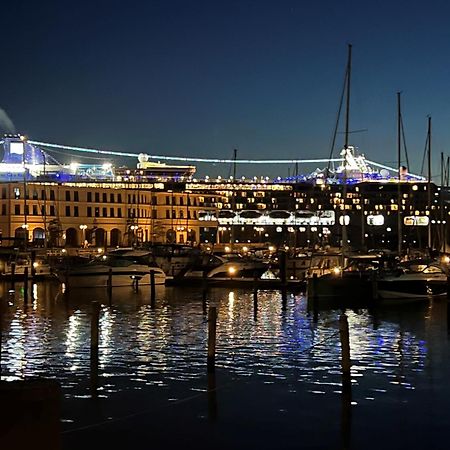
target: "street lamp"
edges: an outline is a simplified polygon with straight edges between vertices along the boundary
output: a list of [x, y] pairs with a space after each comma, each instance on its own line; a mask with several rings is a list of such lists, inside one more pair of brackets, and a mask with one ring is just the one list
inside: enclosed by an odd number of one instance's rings
[[78, 227], [82, 230], [82, 234], [83, 246], [85, 248], [87, 247], [86, 234], [87, 225], [86, 224], [82, 224]]
[[132, 246], [135, 246], [136, 242], [136, 230], [138, 229], [138, 225], [131, 225], [130, 228], [132, 231]]
[[28, 229], [29, 227], [27, 223], [25, 223], [21, 225], [21, 227], [23, 230], [24, 245], [26, 248], [28, 241]]

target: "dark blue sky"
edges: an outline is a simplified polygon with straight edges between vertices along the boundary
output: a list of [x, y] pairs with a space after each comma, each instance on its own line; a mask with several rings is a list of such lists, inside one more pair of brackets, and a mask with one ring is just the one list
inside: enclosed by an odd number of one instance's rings
[[[368, 129], [352, 136], [350, 143], [358, 147], [369, 159], [396, 166], [396, 91], [402, 91], [403, 113], [411, 172], [420, 172], [426, 136], [427, 115], [432, 115], [433, 135], [434, 174], [438, 177], [440, 153], [447, 154], [450, 142], [450, 7], [447, 2], [389, 1], [177, 1], [110, 1], [104, 2], [12, 2], [2, 9], [2, 64], [0, 80], [0, 105], [13, 121], [17, 130], [36, 140], [133, 152], [200, 157], [231, 157], [236, 147], [240, 158], [328, 158], [347, 56], [347, 43], [353, 43], [351, 129]], [[289, 166], [239, 166], [238, 175], [287, 175]], [[199, 168], [200, 173], [229, 175], [229, 166]], [[342, 133], [337, 144], [343, 144]]]

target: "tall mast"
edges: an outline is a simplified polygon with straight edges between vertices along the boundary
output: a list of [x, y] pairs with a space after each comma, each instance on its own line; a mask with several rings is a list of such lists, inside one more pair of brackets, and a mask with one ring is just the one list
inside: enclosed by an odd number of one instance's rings
[[[234, 149], [234, 153], [233, 160], [234, 160], [233, 167], [233, 186], [236, 187], [236, 165], [237, 153], [237, 149]], [[231, 207], [233, 212], [235, 212], [236, 208], [236, 200], [235, 195], [236, 197], [237, 193], [235, 189], [232, 189], [231, 196], [232, 194], [231, 201]], [[230, 240], [231, 248], [233, 249], [234, 244], [235, 240], [235, 228], [234, 223], [231, 223], [231, 227]]]
[[[44, 248], [47, 249], [48, 242], [47, 229], [47, 194], [46, 173], [46, 157], [44, 152], [42, 152], [43, 160], [43, 172], [44, 180], [43, 184], [44, 188], [43, 193], [44, 193], [43, 198], [43, 207], [44, 209], [43, 213], [44, 229]], [[83, 244], [84, 246], [84, 241]]]
[[398, 255], [401, 256], [402, 248], [402, 210], [401, 187], [401, 128], [402, 121], [401, 116], [401, 93], [397, 91], [397, 149], [398, 171], [398, 180], [397, 203], [397, 224], [398, 246]]
[[428, 165], [428, 174], [427, 191], [428, 197], [427, 195], [428, 205], [429, 216], [428, 233], [428, 247], [430, 250], [432, 245], [431, 224], [431, 203], [432, 199], [431, 194], [431, 179], [432, 175], [431, 170], [431, 116], [428, 116], [428, 133], [427, 137], [428, 145], [427, 157]]
[[344, 208], [342, 222], [342, 251], [343, 255], [348, 248], [348, 242], [347, 229], [345, 221], [346, 210], [345, 208], [346, 204], [347, 188], [347, 154], [349, 135], [349, 124], [350, 102], [350, 92], [351, 70], [351, 66], [352, 46], [350, 43], [348, 46], [348, 58], [346, 74], [346, 114], [345, 131], [344, 154], [344, 161], [343, 190], [343, 204]]
[[25, 240], [24, 243], [25, 248], [29, 247], [28, 246], [28, 227], [27, 208], [28, 210], [27, 197], [28, 194], [27, 189], [27, 183], [26, 160], [26, 137], [20, 137], [23, 142], [23, 152], [22, 157], [23, 173], [23, 177], [24, 205], [24, 224], [23, 224]]

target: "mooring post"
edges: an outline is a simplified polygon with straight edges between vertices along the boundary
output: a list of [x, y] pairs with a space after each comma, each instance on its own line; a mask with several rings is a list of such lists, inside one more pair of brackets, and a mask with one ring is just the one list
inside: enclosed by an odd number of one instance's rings
[[31, 277], [34, 281], [34, 279], [36, 275], [36, 269], [35, 265], [36, 259], [36, 252], [37, 251], [33, 250], [31, 252]]
[[1, 379], [1, 372], [2, 374], [1, 365], [2, 345], [2, 331], [3, 313], [3, 304], [0, 304], [0, 381]]
[[215, 360], [216, 338], [217, 316], [217, 310], [215, 306], [210, 306], [208, 314], [208, 344], [207, 367], [207, 372], [215, 372]]
[[13, 260], [13, 262], [11, 262], [11, 289], [14, 289], [15, 281], [15, 274], [16, 264]]
[[372, 300], [377, 300], [378, 298], [378, 279], [377, 274], [375, 271], [371, 274]]
[[203, 312], [206, 316], [207, 310], [207, 274], [206, 270], [204, 270], [202, 276], [202, 302]]
[[91, 328], [91, 361], [98, 359], [99, 332], [99, 323], [100, 307], [100, 303], [96, 301], [93, 301], [92, 304]]
[[253, 295], [254, 315], [254, 319], [256, 322], [257, 318], [258, 300], [258, 279], [256, 271], [254, 272], [253, 291]]
[[152, 308], [156, 307], [155, 306], [156, 296], [156, 288], [155, 283], [156, 285], [155, 278], [155, 272], [156, 271], [152, 270], [150, 272], [150, 303]]
[[215, 421], [217, 418], [217, 412], [218, 408], [217, 404], [216, 387], [216, 376], [214, 372], [209, 372], [207, 378], [207, 384], [208, 406], [208, 417], [211, 421]]
[[287, 280], [286, 265], [287, 255], [285, 251], [282, 251], [279, 256], [280, 277], [281, 281], [281, 285], [282, 305], [283, 309], [286, 309], [287, 303]]
[[65, 290], [64, 292], [67, 297], [69, 293], [69, 269], [67, 268], [65, 272]]
[[447, 299], [450, 299], [450, 276], [447, 276]]
[[318, 277], [317, 273], [314, 273], [312, 277], [313, 278], [309, 278], [308, 283], [308, 300], [310, 303], [311, 307], [313, 311], [313, 322], [317, 324], [318, 318], [318, 291], [317, 287], [318, 281]]
[[27, 303], [28, 301], [28, 267], [25, 267], [24, 270], [24, 280], [23, 278], [24, 286], [24, 303]]
[[107, 283], [107, 291], [109, 306], [113, 305], [112, 304], [113, 283], [112, 274], [112, 268], [109, 268]]
[[342, 370], [343, 390], [346, 391], [351, 389], [351, 374], [350, 367], [351, 369], [350, 350], [349, 330], [347, 317], [345, 314], [341, 314], [339, 321], [339, 329], [341, 345], [341, 364]]

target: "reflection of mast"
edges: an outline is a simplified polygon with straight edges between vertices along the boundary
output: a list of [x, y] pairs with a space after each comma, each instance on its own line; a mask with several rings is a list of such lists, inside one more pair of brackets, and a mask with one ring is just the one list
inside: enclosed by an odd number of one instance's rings
[[402, 226], [401, 219], [402, 215], [401, 213], [402, 209], [401, 190], [401, 182], [400, 184], [401, 176], [401, 107], [400, 98], [401, 94], [399, 91], [397, 94], [397, 107], [398, 111], [397, 124], [397, 140], [398, 146], [397, 150], [398, 160], [398, 172], [397, 209], [397, 224], [398, 246], [398, 255], [401, 256], [402, 248]]
[[428, 171], [427, 194], [429, 216], [428, 231], [428, 247], [430, 251], [432, 246], [431, 225], [431, 175], [431, 118], [429, 115], [428, 120], [428, 129], [427, 136], [428, 148], [427, 153]]

